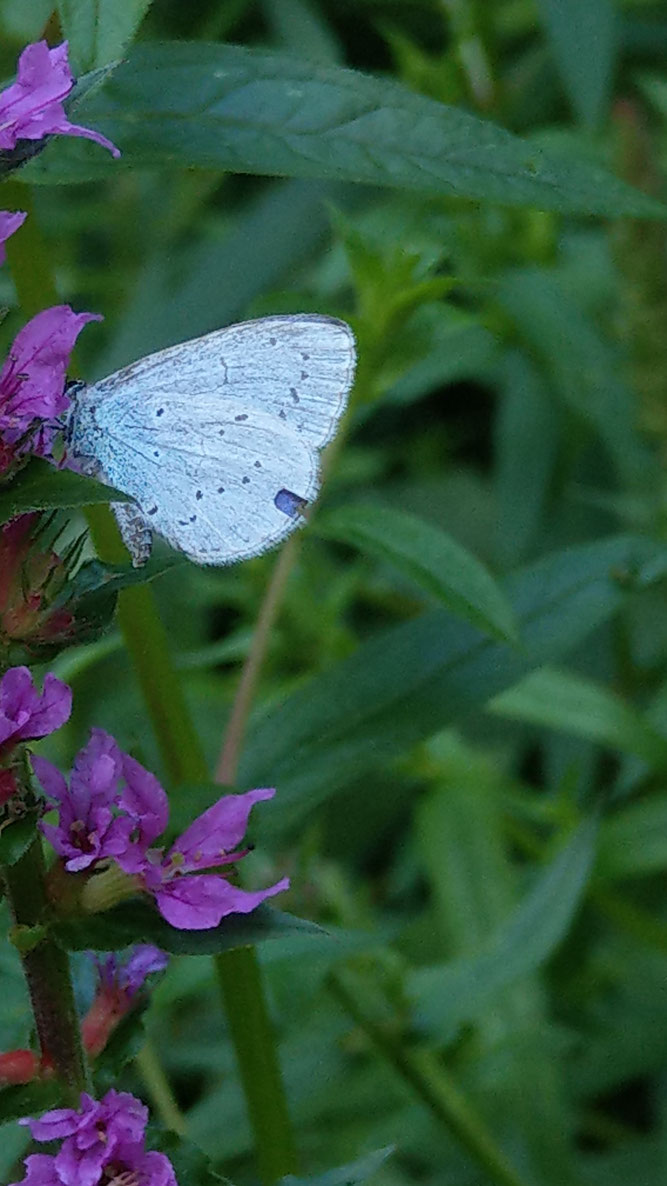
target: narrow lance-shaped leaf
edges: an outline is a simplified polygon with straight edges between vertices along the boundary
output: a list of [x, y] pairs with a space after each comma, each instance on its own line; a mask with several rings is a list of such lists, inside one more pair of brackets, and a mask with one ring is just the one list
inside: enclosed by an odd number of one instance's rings
[[504, 594], [484, 566], [470, 552], [442, 530], [408, 513], [385, 507], [369, 505], [365, 506], [347, 506], [314, 521], [313, 528], [318, 533], [356, 546], [393, 565], [440, 601], [455, 614], [494, 637], [503, 640], [516, 640], [516, 627], [511, 608]]
[[69, 950], [112, 950], [138, 942], [152, 943], [170, 953], [195, 955], [214, 954], [290, 934], [321, 935], [323, 931], [316, 924], [262, 904], [248, 915], [232, 915], [222, 920], [218, 927], [200, 931], [179, 930], [167, 923], [150, 903], [137, 900], [123, 904], [103, 913], [63, 920], [54, 924], [54, 933], [61, 944]]
[[125, 167], [202, 167], [244, 173], [335, 179], [576, 213], [660, 217], [667, 213], [659, 202], [632, 189], [593, 163], [550, 153], [468, 113], [417, 94], [394, 82], [281, 54], [271, 54], [237, 46], [194, 43], [137, 45], [100, 91], [83, 98], [76, 117], [102, 131], [122, 148], [122, 160], [110, 163], [73, 141], [48, 147], [24, 172], [25, 179], [44, 182], [88, 180]]
[[590, 126], [598, 123], [604, 112], [610, 93], [615, 56], [618, 44], [617, 31], [620, 25], [612, 0], [538, 0], [538, 4], [553, 49], [554, 57], [566, 91], [575, 113], [581, 122]]
[[667, 769], [667, 740], [659, 734], [639, 712], [612, 691], [573, 673], [545, 668], [533, 673], [515, 687], [494, 698], [489, 705], [489, 710], [499, 716], [532, 723], [564, 731], [637, 756], [660, 769]]
[[412, 974], [410, 986], [415, 1003], [417, 1022], [446, 1042], [453, 1040], [462, 1024], [475, 1018], [505, 987], [536, 969], [555, 949], [567, 932], [585, 890], [592, 867], [596, 846], [597, 820], [589, 820], [578, 829], [568, 844], [541, 875], [533, 888], [483, 951], [475, 957], [440, 966], [421, 969]]
[[521, 645], [516, 647], [489, 641], [472, 628], [453, 621], [449, 614], [437, 609], [382, 633], [363, 645], [351, 656], [291, 695], [252, 730], [238, 781], [241, 786], [261, 785], [271, 778], [280, 788], [280, 806], [269, 825], [258, 820], [258, 830], [283, 831], [345, 785], [480, 706], [536, 668], [563, 657], [620, 607], [629, 591], [642, 585], [644, 567], [653, 564], [665, 549], [646, 539], [622, 536], [553, 554], [520, 572], [507, 589], [519, 626]]

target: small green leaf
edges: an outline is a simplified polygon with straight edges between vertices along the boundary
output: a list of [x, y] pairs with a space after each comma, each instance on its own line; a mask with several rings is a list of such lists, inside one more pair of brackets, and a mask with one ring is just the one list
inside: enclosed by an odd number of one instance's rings
[[69, 41], [70, 59], [75, 73], [104, 66], [122, 54], [130, 43], [150, 5], [151, 0], [58, 0], [58, 12], [63, 35]]
[[393, 565], [444, 604], [450, 611], [499, 640], [516, 641], [516, 626], [511, 609], [503, 593], [485, 567], [468, 551], [442, 530], [408, 513], [374, 505], [344, 507], [315, 521], [312, 528], [319, 534], [351, 544]]
[[30, 511], [81, 507], [98, 503], [107, 503], [115, 501], [128, 501], [128, 496], [121, 492], [68, 470], [57, 470], [44, 461], [32, 460], [9, 484], [0, 488], [0, 524], [5, 523], [15, 516]]
[[588, 882], [596, 850], [597, 820], [591, 819], [584, 823], [553, 862], [540, 876], [536, 884], [505, 924], [500, 927], [490, 944], [477, 956], [439, 966], [415, 970], [411, 978], [411, 990], [416, 1003], [417, 1022], [446, 1042], [453, 1040], [461, 1024], [473, 1019], [511, 983], [535, 970], [556, 948], [568, 931]]
[[305, 936], [322, 934], [322, 929], [314, 923], [274, 909], [264, 904], [248, 915], [232, 915], [223, 920], [217, 928], [200, 931], [178, 930], [167, 923], [148, 902], [132, 901], [103, 913], [59, 921], [52, 928], [57, 940], [68, 950], [114, 950], [137, 942], [150, 942], [173, 954], [213, 954], [298, 932]]
[[30, 813], [25, 816], [10, 823], [5, 824], [0, 830], [0, 865], [11, 866], [17, 862], [30, 845], [36, 833], [38, 817], [35, 813]]
[[54, 1080], [30, 1083], [25, 1085], [13, 1085], [0, 1089], [0, 1123], [4, 1123], [10, 1120], [16, 1120], [29, 1116], [37, 1116], [48, 1109], [58, 1105], [61, 1101], [61, 1086]]
[[148, 997], [139, 1004], [134, 1004], [132, 1009], [124, 1016], [113, 1032], [107, 1044], [95, 1060], [94, 1067], [96, 1085], [103, 1090], [114, 1086], [121, 1071], [138, 1053], [145, 1043], [146, 1039], [144, 1023], [144, 1015], [148, 1002]]
[[614, 66], [618, 43], [617, 32], [620, 26], [612, 0], [537, 0], [550, 39], [558, 69], [575, 114], [581, 122], [589, 126], [596, 126], [603, 116], [609, 100]]
[[284, 55], [238, 46], [177, 42], [137, 45], [100, 91], [81, 102], [76, 118], [99, 129], [123, 150], [119, 162], [89, 145], [60, 140], [24, 169], [25, 181], [82, 181], [134, 167], [198, 167], [244, 173], [333, 179], [575, 213], [660, 217], [667, 215], [664, 205], [633, 189], [593, 163], [549, 153], [491, 123], [408, 90], [405, 86], [357, 72]]
[[643, 800], [625, 805], [605, 819], [601, 827], [599, 857], [597, 869], [601, 876], [616, 879], [647, 876], [664, 873], [667, 868], [667, 796], [659, 794]]
[[642, 758], [651, 766], [667, 770], [667, 739], [658, 734], [644, 717], [618, 695], [606, 688], [573, 673], [545, 668], [534, 672], [519, 684], [494, 698], [488, 706], [488, 710], [499, 716], [554, 728]]
[[393, 1145], [367, 1154], [356, 1161], [345, 1166], [329, 1170], [322, 1173], [306, 1177], [287, 1175], [280, 1180], [283, 1186], [360, 1186], [371, 1178], [381, 1167], [394, 1151]]

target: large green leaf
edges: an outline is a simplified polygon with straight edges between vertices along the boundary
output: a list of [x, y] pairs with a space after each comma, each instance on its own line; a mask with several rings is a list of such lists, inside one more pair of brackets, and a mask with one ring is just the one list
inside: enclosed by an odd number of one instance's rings
[[549, 36], [560, 75], [575, 113], [580, 121], [590, 126], [597, 124], [604, 113], [609, 99], [620, 24], [612, 0], [537, 0]]
[[128, 46], [150, 5], [151, 0], [58, 0], [58, 13], [63, 34], [69, 43], [70, 60], [75, 71], [88, 70], [103, 66], [121, 55]]
[[167, 923], [150, 904], [137, 900], [116, 907], [103, 913], [59, 921], [52, 926], [57, 939], [67, 949], [109, 951], [140, 942], [153, 943], [169, 953], [197, 955], [212, 954], [299, 932], [305, 936], [321, 933], [321, 928], [311, 922], [274, 909], [264, 903], [248, 915], [232, 915], [224, 919], [217, 928], [200, 931], [178, 930]]
[[639, 537], [621, 536], [553, 554], [522, 571], [509, 585], [509, 595], [519, 627], [521, 647], [512, 647], [490, 641], [470, 627], [454, 622], [447, 612], [436, 610], [384, 632], [359, 648], [356, 653], [291, 695], [252, 730], [238, 782], [240, 786], [275, 784], [279, 789], [277, 807], [270, 822], [257, 822], [258, 830], [287, 828], [337, 790], [491, 699], [538, 667], [562, 657], [621, 606], [628, 591], [643, 580], [642, 569], [664, 554], [663, 548]]
[[346, 180], [562, 211], [608, 215], [665, 216], [661, 204], [624, 184], [592, 163], [548, 153], [489, 122], [417, 94], [393, 82], [284, 55], [229, 45], [174, 43], [136, 46], [100, 91], [85, 97], [77, 109], [77, 120], [100, 129], [122, 148], [123, 158], [116, 163], [94, 146], [61, 140], [28, 166], [23, 176], [34, 181], [80, 181], [107, 175], [121, 167], [201, 167], [247, 173]]
[[112, 488], [68, 470], [57, 470], [44, 461], [32, 460], [9, 484], [0, 488], [0, 523], [4, 523], [15, 516], [28, 511], [81, 507], [98, 503], [108, 503], [112, 501], [128, 501], [128, 496]]
[[314, 530], [327, 537], [349, 543], [390, 563], [440, 601], [453, 613], [496, 638], [516, 641], [516, 627], [511, 609], [504, 594], [485, 567], [465, 548], [439, 528], [411, 514], [390, 508], [370, 504], [346, 506], [314, 521]]
[[573, 673], [546, 668], [532, 673], [517, 686], [502, 693], [491, 701], [489, 709], [499, 716], [528, 722], [568, 732], [639, 757], [660, 769], [667, 769], [667, 742], [638, 711], [611, 690]]
[[462, 1024], [475, 1018], [505, 987], [536, 969], [555, 949], [568, 931], [589, 879], [594, 859], [597, 822], [591, 819], [580, 827], [562, 851], [540, 876], [535, 885], [505, 924], [500, 927], [490, 943], [476, 956], [451, 963], [416, 970], [411, 976], [410, 986], [415, 1002], [417, 1022], [446, 1041], [451, 1041]]

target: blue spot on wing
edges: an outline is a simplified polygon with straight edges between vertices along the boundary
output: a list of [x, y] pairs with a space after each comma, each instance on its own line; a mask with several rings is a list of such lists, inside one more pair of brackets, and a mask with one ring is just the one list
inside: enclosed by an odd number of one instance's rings
[[295, 517], [302, 512], [307, 504], [307, 500], [284, 488], [279, 490], [274, 499], [274, 503], [277, 509], [281, 511], [290, 517]]

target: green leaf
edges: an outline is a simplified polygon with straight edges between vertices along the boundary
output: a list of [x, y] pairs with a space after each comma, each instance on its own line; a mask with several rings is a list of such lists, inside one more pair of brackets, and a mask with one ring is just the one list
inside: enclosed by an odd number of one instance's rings
[[312, 528], [319, 534], [351, 544], [391, 564], [439, 600], [453, 613], [497, 639], [516, 641], [516, 626], [511, 609], [504, 595], [485, 567], [468, 551], [442, 530], [406, 512], [369, 504], [365, 506], [347, 506], [315, 520]]
[[10, 483], [0, 488], [0, 524], [6, 522], [15, 516], [28, 511], [81, 507], [99, 503], [108, 503], [114, 501], [129, 501], [126, 494], [68, 470], [57, 470], [46, 462], [33, 459]]
[[36, 834], [38, 818], [37, 814], [31, 813], [13, 822], [4, 825], [0, 830], [0, 865], [10, 866], [14, 865], [28, 848]]
[[557, 729], [639, 757], [652, 766], [663, 770], [667, 769], [667, 740], [660, 735], [639, 712], [612, 691], [573, 673], [546, 668], [531, 674], [517, 686], [502, 693], [490, 702], [488, 709], [496, 715]]
[[287, 1175], [280, 1180], [283, 1186], [359, 1186], [370, 1179], [381, 1167], [395, 1149], [391, 1146], [367, 1154], [356, 1161], [345, 1166], [329, 1170], [323, 1173], [306, 1177]]
[[25, 1085], [13, 1085], [0, 1089], [0, 1123], [29, 1116], [36, 1116], [57, 1105], [61, 1102], [61, 1086], [54, 1080], [30, 1083]]
[[472, 1020], [511, 983], [531, 973], [547, 959], [566, 935], [581, 900], [590, 876], [596, 849], [597, 821], [592, 819], [584, 823], [549, 867], [543, 871], [535, 885], [505, 924], [500, 927], [486, 949], [474, 957], [443, 965], [415, 970], [410, 978], [410, 988], [415, 1001], [417, 1023], [447, 1042], [452, 1041], [461, 1025]]
[[498, 300], [504, 312], [509, 315], [525, 345], [542, 364], [544, 377], [548, 385], [556, 390], [564, 405], [593, 429], [605, 446], [624, 485], [649, 485], [655, 478], [655, 461], [638, 431], [636, 420], [636, 397], [624, 381], [618, 348], [600, 335], [572, 292], [572, 285], [567, 276], [532, 267], [512, 270], [503, 277], [498, 288]]
[[217, 1182], [232, 1186], [228, 1179], [222, 1177], [213, 1170], [208, 1156], [193, 1142], [173, 1133], [161, 1132], [154, 1139], [150, 1139], [150, 1147], [166, 1154], [173, 1165], [178, 1186], [202, 1186]]
[[604, 115], [608, 104], [618, 43], [617, 33], [619, 24], [612, 0], [537, 0], [550, 40], [558, 69], [575, 114], [581, 122], [591, 127], [597, 125]]
[[58, 0], [58, 13], [64, 38], [69, 41], [70, 59], [75, 73], [104, 66], [122, 54], [130, 43], [150, 5], [151, 0]]
[[643, 569], [664, 553], [664, 548], [638, 537], [620, 536], [552, 554], [516, 575], [508, 590], [519, 627], [522, 647], [514, 648], [487, 640], [472, 628], [453, 621], [445, 611], [435, 610], [385, 632], [359, 647], [356, 653], [291, 694], [251, 731], [237, 784], [243, 786], [276, 784], [280, 789], [272, 820], [257, 821], [256, 830], [284, 831], [338, 790], [481, 705], [534, 670], [564, 656], [620, 608], [628, 592], [642, 582]]
[[182, 556], [167, 553], [150, 559], [147, 563], [138, 567], [107, 564], [98, 560], [90, 561], [83, 564], [66, 587], [60, 600], [64, 604], [75, 599], [85, 601], [93, 598], [99, 593], [115, 593], [128, 586], [150, 582], [172, 569], [185, 566], [187, 562]]
[[166, 922], [148, 902], [132, 901], [103, 913], [59, 921], [52, 928], [57, 940], [68, 950], [113, 950], [138, 942], [150, 942], [171, 953], [197, 955], [214, 954], [299, 932], [305, 937], [322, 934], [322, 929], [314, 923], [274, 909], [263, 904], [248, 915], [233, 915], [223, 920], [217, 928], [200, 931], [178, 930]]
[[598, 871], [602, 877], [618, 878], [646, 876], [664, 872], [667, 868], [667, 796], [654, 794], [650, 798], [626, 805], [604, 820], [601, 827], [598, 866]]
[[24, 169], [23, 179], [42, 182], [88, 180], [126, 167], [199, 167], [245, 173], [338, 179], [566, 212], [665, 217], [665, 208], [591, 163], [550, 154], [491, 123], [415, 93], [398, 84], [357, 72], [239, 46], [178, 42], [137, 46], [100, 92], [82, 100], [76, 119], [101, 130], [123, 149], [120, 163], [109, 160], [94, 146], [58, 141]]

